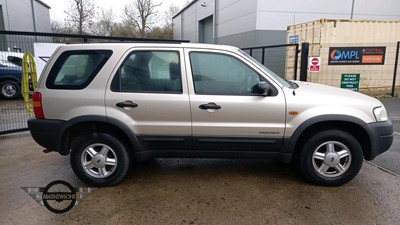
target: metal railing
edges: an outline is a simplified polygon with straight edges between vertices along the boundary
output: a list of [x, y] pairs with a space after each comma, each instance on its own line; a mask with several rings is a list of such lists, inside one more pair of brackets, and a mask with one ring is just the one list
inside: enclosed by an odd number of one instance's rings
[[[299, 49], [299, 43], [295, 43], [293, 44], [287, 44], [275, 45], [263, 46], [253, 47], [241, 48], [245, 51], [248, 51], [249, 55], [253, 57], [263, 64], [271, 69], [279, 75], [285, 77], [286, 60], [286, 56], [288, 51], [292, 51], [295, 58], [293, 63], [294, 73], [294, 79], [297, 80], [298, 57]], [[261, 50], [257, 55], [255, 54], [257, 50]], [[261, 58], [260, 56], [259, 54], [261, 54]]]
[[400, 45], [400, 41], [398, 41], [397, 44], [395, 60], [394, 67], [393, 78], [392, 87], [391, 96], [394, 97], [395, 95], [396, 82], [398, 69], [399, 59]]

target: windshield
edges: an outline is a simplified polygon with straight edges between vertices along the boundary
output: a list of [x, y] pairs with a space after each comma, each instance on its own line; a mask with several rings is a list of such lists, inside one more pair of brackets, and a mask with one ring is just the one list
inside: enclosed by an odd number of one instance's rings
[[271, 70], [266, 67], [255, 59], [242, 50], [239, 49], [239, 52], [246, 56], [249, 60], [257, 65], [269, 75], [282, 85], [289, 88], [294, 88], [290, 81], [288, 81], [285, 79], [281, 77], [275, 73]]

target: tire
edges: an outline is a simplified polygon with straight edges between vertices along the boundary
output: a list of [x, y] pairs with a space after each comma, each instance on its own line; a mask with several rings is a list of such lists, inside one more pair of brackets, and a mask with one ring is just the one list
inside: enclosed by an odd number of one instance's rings
[[6, 99], [16, 99], [20, 93], [20, 87], [17, 82], [9, 80], [8, 80], [1, 82], [0, 85], [1, 96]]
[[113, 186], [120, 182], [126, 175], [130, 167], [131, 160], [124, 144], [116, 138], [108, 134], [101, 133], [88, 136], [85, 136], [77, 140], [73, 145], [70, 158], [71, 166], [77, 177], [90, 186], [96, 187]]
[[299, 154], [296, 158], [297, 163], [300, 170], [305, 179], [314, 184], [325, 186], [340, 186], [352, 180], [359, 172], [363, 163], [363, 154], [361, 146], [357, 140], [350, 134], [344, 131], [338, 130], [324, 130], [309, 137], [309, 140], [304, 143]]

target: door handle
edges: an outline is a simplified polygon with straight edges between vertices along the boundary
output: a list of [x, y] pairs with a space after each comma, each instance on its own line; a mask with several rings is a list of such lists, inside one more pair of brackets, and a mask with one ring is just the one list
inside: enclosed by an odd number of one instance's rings
[[124, 102], [120, 102], [116, 104], [117, 107], [124, 108], [128, 107], [133, 108], [137, 107], [139, 105], [130, 101], [126, 101]]
[[214, 109], [216, 110], [221, 109], [221, 106], [211, 102], [212, 103], [204, 104], [200, 105], [199, 108], [205, 110], [210, 109]]

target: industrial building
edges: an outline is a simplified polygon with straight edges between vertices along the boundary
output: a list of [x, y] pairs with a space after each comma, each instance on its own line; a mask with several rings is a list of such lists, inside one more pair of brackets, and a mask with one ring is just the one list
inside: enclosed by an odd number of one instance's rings
[[[396, 47], [400, 37], [398, 30], [400, 18], [400, 1], [396, 0], [305, 0], [301, 1], [287, 0], [274, 1], [270, 0], [193, 0], [173, 17], [173, 25], [174, 39], [189, 40], [193, 42], [224, 44], [236, 46], [242, 48], [310, 42], [310, 56], [319, 57], [318, 72], [307, 72], [307, 81], [321, 83], [339, 87], [346, 85], [346, 76], [357, 76], [357, 88], [352, 88], [364, 92], [387, 92], [392, 85], [392, 80], [396, 73]], [[295, 55], [299, 53], [292, 47], [277, 47], [262, 53], [260, 49], [252, 51], [252, 56], [262, 62], [279, 75], [288, 79], [300, 79], [294, 75], [299, 73], [299, 68], [294, 65], [300, 65], [300, 61], [296, 64]], [[337, 52], [348, 49], [352, 51], [373, 50], [379, 49], [385, 51], [377, 55], [382, 59], [379, 63], [369, 63], [334, 65], [335, 62], [328, 61], [333, 47], [338, 47]], [[364, 56], [370, 59], [377, 56], [376, 54], [371, 56]], [[398, 90], [400, 80], [395, 85]]]
[[189, 40], [192, 42], [197, 42], [227, 44], [239, 47], [250, 47], [266, 45], [281, 44], [286, 43], [286, 34], [287, 26], [318, 20], [322, 18], [337, 19], [361, 19], [384, 20], [400, 20], [400, 1], [396, 0], [326, 0], [322, 1], [314, 0], [305, 0], [301, 1], [289, 0], [282, 0], [278, 1], [272, 0], [193, 0], [185, 7], [173, 17], [173, 25], [174, 39]]
[[0, 30], [24, 31], [41, 32], [51, 32], [51, 27], [49, 9], [51, 8], [46, 4], [39, 0], [0, 0]]
[[[49, 6], [40, 0], [0, 0], [0, 31], [14, 31], [37, 32], [51, 33], [51, 24], [50, 19]], [[30, 38], [24, 42], [13, 36], [2, 34], [0, 34], [0, 51], [17, 51], [15, 52], [33, 51], [32, 43], [46, 40], [46, 37], [40, 37]]]

